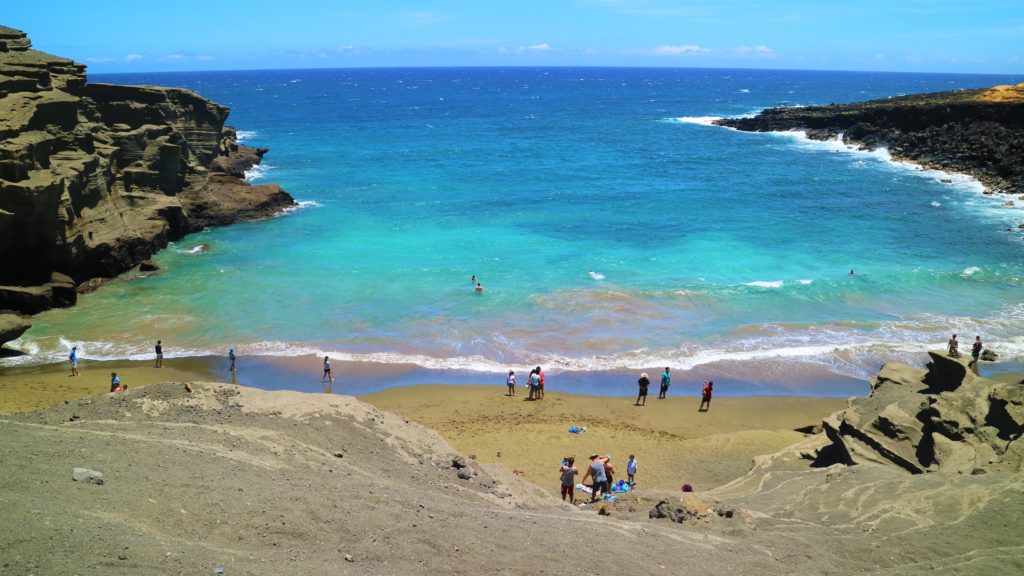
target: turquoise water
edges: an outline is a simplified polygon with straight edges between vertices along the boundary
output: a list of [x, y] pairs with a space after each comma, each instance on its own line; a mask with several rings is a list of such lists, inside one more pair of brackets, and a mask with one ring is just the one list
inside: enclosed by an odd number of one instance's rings
[[[842, 377], [867, 378], [885, 360], [918, 358], [923, 347], [941, 345], [953, 330], [966, 342], [978, 333], [1007, 359], [1024, 357], [1024, 246], [1024, 211], [999, 207], [1001, 200], [983, 196], [977, 183], [893, 163], [882, 153], [853, 152], [836, 143], [813, 143], [791, 134], [750, 134], [709, 126], [704, 118], [748, 114], [769, 106], [822, 104], [1021, 81], [1011, 77], [737, 70], [516, 68], [280, 71], [102, 76], [92, 81], [185, 86], [232, 108], [231, 120], [249, 145], [271, 147], [265, 166], [250, 175], [254, 182], [277, 181], [304, 205], [286, 216], [191, 235], [158, 255], [159, 275], [119, 278], [71, 309], [44, 313], [19, 345], [37, 353], [29, 361], [63, 359], [68, 343], [79, 343], [87, 358], [142, 357], [158, 337], [176, 354], [222, 353], [230, 344], [246, 355], [326, 353], [346, 361], [418, 365], [417, 374], [456, 371], [487, 380], [507, 369], [543, 364], [552, 373], [623, 371], [666, 365], [699, 372], [705, 366], [757, 381], [743, 365], [756, 365], [780, 383], [810, 366]], [[478, 275], [486, 291], [474, 293], [470, 275]], [[189, 251], [203, 242], [212, 248], [203, 254]]]

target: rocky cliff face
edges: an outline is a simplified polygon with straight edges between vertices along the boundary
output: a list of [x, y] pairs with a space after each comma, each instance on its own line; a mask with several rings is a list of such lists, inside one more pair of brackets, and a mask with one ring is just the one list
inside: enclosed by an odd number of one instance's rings
[[966, 173], [975, 176], [993, 191], [1020, 194], [1024, 193], [1024, 85], [918, 95], [839, 105], [768, 109], [751, 118], [721, 119], [717, 124], [745, 131], [772, 131], [805, 130], [809, 138], [821, 140], [833, 139], [841, 135], [845, 143], [871, 148], [886, 147], [894, 157], [909, 160], [930, 167]]
[[23, 32], [0, 26], [0, 285], [0, 308], [29, 314], [75, 302], [75, 286], [98, 277], [111, 277], [130, 268], [166, 246], [167, 242], [203, 227], [268, 216], [295, 203], [278, 185], [251, 186], [241, 176], [267, 152], [237, 145], [234, 130], [224, 126], [229, 110], [184, 89], [86, 83], [85, 67], [70, 60], [29, 49], [32, 45]]
[[932, 359], [926, 370], [896, 363], [886, 364], [875, 378], [869, 397], [850, 401], [849, 407], [826, 418], [822, 425], [832, 444], [821, 452], [822, 463], [838, 461], [848, 464], [872, 462], [900, 468], [912, 473], [947, 472], [966, 474], [981, 474], [993, 471], [1019, 472], [1024, 469], [1024, 445], [1019, 441], [1024, 431], [1024, 386], [979, 378], [969, 365], [970, 356], [952, 358], [941, 352], [928, 352]]

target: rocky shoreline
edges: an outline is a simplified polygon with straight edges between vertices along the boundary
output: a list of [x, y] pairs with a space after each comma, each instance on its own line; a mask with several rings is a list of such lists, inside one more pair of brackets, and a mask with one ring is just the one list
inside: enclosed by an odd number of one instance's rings
[[1014, 195], [1008, 202], [1020, 203], [1018, 196], [1024, 195], [1024, 83], [1019, 85], [904, 96], [857, 103], [822, 106], [770, 108], [751, 118], [727, 118], [716, 120], [714, 124], [744, 131], [768, 132], [781, 131], [803, 131], [812, 140], [833, 140], [840, 138], [848, 145], [868, 149], [886, 148], [894, 159], [908, 161], [930, 168], [966, 174], [976, 178], [986, 186], [986, 193]]
[[[185, 89], [86, 83], [85, 65], [34, 50], [24, 32], [0, 26], [0, 263], [0, 310], [32, 315], [50, 308], [74, 305], [78, 294], [138, 265], [174, 240], [203, 228], [271, 216], [296, 203], [292, 197], [275, 184], [252, 185], [244, 180], [244, 172], [260, 162], [267, 150], [238, 145], [234, 129], [224, 124], [230, 110]], [[4, 325], [28, 326], [25, 320], [5, 314]], [[5, 339], [18, 330], [9, 328], [2, 331]]]

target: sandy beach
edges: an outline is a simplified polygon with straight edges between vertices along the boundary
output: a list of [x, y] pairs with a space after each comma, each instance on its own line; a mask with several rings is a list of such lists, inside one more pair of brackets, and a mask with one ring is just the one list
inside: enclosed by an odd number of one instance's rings
[[[634, 454], [639, 462], [637, 481], [643, 488], [677, 490], [685, 482], [703, 490], [725, 483], [749, 471], [755, 456], [772, 453], [805, 438], [797, 429], [818, 424], [824, 416], [845, 406], [845, 400], [785, 397], [714, 398], [710, 412], [698, 412], [699, 398], [691, 397], [648, 398], [647, 406], [634, 406], [635, 398], [586, 396], [549, 392], [542, 401], [529, 401], [522, 386], [515, 397], [505, 396], [506, 386], [433, 386], [397, 388], [359, 397], [378, 408], [393, 412], [439, 432], [455, 449], [484, 463], [499, 463], [554, 493], [558, 491], [558, 468], [563, 456], [575, 455], [582, 470], [590, 453], [611, 454], [620, 477], [624, 478], [627, 456]], [[569, 434], [569, 426], [588, 427], [584, 434]]]

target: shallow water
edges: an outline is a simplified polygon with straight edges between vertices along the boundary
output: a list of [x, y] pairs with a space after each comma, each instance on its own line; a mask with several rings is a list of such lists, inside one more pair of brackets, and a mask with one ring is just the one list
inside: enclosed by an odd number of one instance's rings
[[[941, 183], [941, 175], [890, 162], [884, 153], [851, 152], [839, 144], [810, 142], [791, 134], [749, 134], [708, 126], [702, 117], [748, 114], [767, 106], [820, 104], [1021, 81], [993, 76], [668, 69], [518, 68], [280, 71], [102, 76], [95, 81], [186, 86], [233, 109], [230, 121], [250, 145], [271, 147], [265, 163], [250, 179], [277, 182], [305, 204], [287, 216], [194, 234], [158, 255], [159, 275], [121, 277], [69, 310], [46, 312], [18, 345], [37, 354], [0, 363], [63, 359], [68, 343], [78, 343], [86, 358], [143, 357], [158, 337], [177, 354], [221, 354], [231, 345], [246, 355], [328, 354], [345, 361], [418, 365], [413, 383], [456, 373], [479, 380], [540, 363], [557, 373], [624, 373], [653, 366], [738, 373], [757, 386], [750, 365], [781, 382], [813, 372], [864, 380], [888, 359], [920, 361], [923, 348], [941, 346], [954, 330], [966, 344], [978, 333], [1007, 360], [1024, 359], [1024, 234], [1003, 230], [1024, 220], [1024, 211], [1001, 208], [967, 178]], [[484, 294], [471, 290], [471, 274], [482, 279]], [[201, 242], [211, 245], [210, 252], [190, 252]]]

